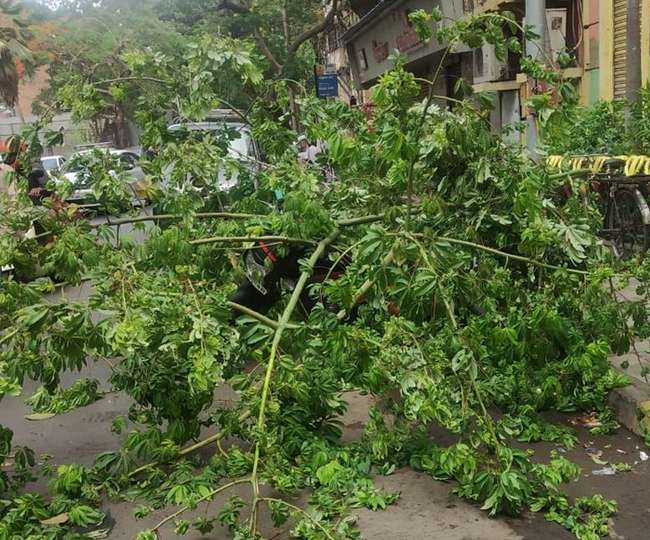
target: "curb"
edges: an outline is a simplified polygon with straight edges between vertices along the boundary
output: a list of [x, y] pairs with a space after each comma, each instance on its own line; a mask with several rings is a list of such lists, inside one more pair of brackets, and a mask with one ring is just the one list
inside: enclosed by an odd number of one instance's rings
[[640, 381], [634, 379], [631, 384], [623, 388], [619, 388], [611, 392], [608, 402], [614, 411], [618, 422], [639, 436], [644, 437], [650, 435], [650, 386], [644, 384]]

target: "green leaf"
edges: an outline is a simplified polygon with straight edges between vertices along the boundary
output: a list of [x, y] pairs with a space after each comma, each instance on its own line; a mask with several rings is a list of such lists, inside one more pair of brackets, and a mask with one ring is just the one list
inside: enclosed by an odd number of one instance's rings
[[334, 460], [318, 468], [316, 472], [316, 476], [322, 485], [329, 486], [340, 472], [344, 470], [344, 468], [338, 461]]
[[75, 525], [81, 527], [86, 527], [93, 524], [96, 525], [101, 523], [105, 516], [100, 512], [86, 505], [75, 505], [69, 510], [68, 514], [70, 522]]

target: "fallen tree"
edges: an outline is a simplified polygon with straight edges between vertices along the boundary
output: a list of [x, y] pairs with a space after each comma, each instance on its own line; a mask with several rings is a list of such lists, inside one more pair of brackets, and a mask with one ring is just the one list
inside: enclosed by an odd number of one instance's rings
[[[21, 494], [35, 461], [29, 450], [10, 450], [10, 433], [1, 432], [0, 460], [15, 459], [17, 474], [3, 474], [0, 537], [86, 538], [84, 529], [103, 520], [97, 507], [103, 495], [139, 499], [138, 517], [172, 504], [179, 508], [137, 538], [154, 540], [170, 522], [181, 535], [193, 527], [204, 534], [224, 524], [238, 540], [260, 538], [259, 515], [267, 507], [277, 525], [292, 519], [292, 535], [308, 539], [355, 538], [353, 508], [383, 509], [399, 496], [376, 488], [372, 477], [409, 465], [438, 479], [455, 480], [457, 495], [480, 503], [489, 514], [541, 511], [585, 540], [603, 536], [617, 504], [597, 496], [572, 501], [561, 485], [576, 478], [580, 470], [558, 454], [542, 465], [511, 444], [516, 440], [574, 444], [574, 434], [543, 419], [544, 411], [594, 411], [606, 421], [608, 392], [627, 383], [608, 363], [608, 353], [628, 351], [635, 337], [648, 335], [646, 303], [620, 303], [610, 285], [630, 277], [629, 269], [613, 260], [597, 237], [599, 215], [579, 188], [586, 180], [552, 172], [505, 143], [490, 130], [486, 99], [462, 101], [447, 109], [431, 95], [421, 102], [419, 83], [397, 62], [375, 88], [373, 114], [304, 96], [298, 102], [308, 135], [327, 142], [328, 150], [319, 166], [302, 165], [285, 142], [293, 136], [282, 119], [268, 114], [273, 107], [260, 106], [251, 113], [254, 132], [270, 159], [254, 182], [242, 173], [240, 189], [225, 213], [204, 206], [215, 166], [234, 165], [220, 145], [203, 139], [163, 147], [149, 170], [160, 175], [171, 162], [177, 169], [166, 202], [182, 212], [132, 220], [168, 221], [170, 226], [150, 228], [142, 245], [124, 240], [115, 248], [110, 226], [94, 228], [52, 210], [39, 212], [52, 236], [44, 246], [15, 236], [7, 241], [7, 262], [30, 253], [59, 278], [74, 284], [86, 275], [94, 290], [88, 303], [43, 301], [52, 283], [3, 281], [0, 320], [0, 393], [17, 393], [26, 377], [44, 384], [31, 401], [36, 412], [53, 415], [98, 399], [97, 386], [85, 381], [59, 389], [59, 374], [102, 360], [111, 367], [111, 386], [134, 401], [128, 418], [115, 419], [113, 430], [128, 433], [124, 447], [98, 455], [94, 466], [61, 465], [54, 475], [51, 499]], [[241, 252], [263, 238], [281, 255], [298, 245], [307, 250], [296, 283], [285, 285], [281, 300], [266, 315], [254, 312], [233, 321], [231, 294], [243, 278]], [[385, 405], [371, 409], [362, 440], [342, 443], [339, 419], [348, 407], [344, 397], [350, 390], [378, 396]], [[455, 35], [505, 41], [502, 15], [475, 18]], [[185, 514], [232, 488], [250, 485], [250, 499], [233, 496], [224, 507], [190, 521]], [[323, 257], [352, 260], [338, 278], [309, 283], [315, 263]], [[226, 407], [214, 400], [214, 391], [225, 384], [236, 390], [239, 401]], [[444, 447], [427, 433], [433, 423], [455, 434], [455, 443]], [[307, 288], [316, 304], [303, 318], [296, 312], [300, 297]], [[334, 168], [337, 180], [326, 184], [320, 165]], [[643, 260], [634, 274], [647, 284], [647, 263]], [[309, 489], [307, 508], [289, 501]], [[177, 100], [201, 98], [182, 87]], [[574, 183], [573, 196], [560, 196], [567, 181]], [[208, 461], [196, 458], [196, 450], [212, 449]], [[285, 193], [281, 210], [273, 202], [278, 189]], [[218, 432], [200, 441], [202, 428]], [[195, 185], [182, 187], [190, 171]], [[226, 438], [235, 442], [226, 449], [219, 442]], [[268, 497], [265, 486], [279, 493]]]

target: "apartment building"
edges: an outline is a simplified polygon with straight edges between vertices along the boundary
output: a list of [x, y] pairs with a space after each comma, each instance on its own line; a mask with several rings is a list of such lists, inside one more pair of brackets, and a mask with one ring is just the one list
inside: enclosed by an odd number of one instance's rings
[[456, 46], [450, 54], [444, 54], [446, 44], [420, 41], [410, 24], [408, 14], [414, 10], [441, 7], [447, 21], [489, 11], [510, 10], [522, 25], [536, 22], [547, 58], [555, 55], [561, 50], [569, 50], [575, 57], [575, 64], [564, 71], [565, 77], [574, 80], [584, 103], [592, 103], [600, 99], [617, 99], [634, 96], [640, 86], [650, 80], [650, 0], [379, 0], [350, 0], [351, 8], [347, 24], [339, 26], [330, 58], [335, 59], [338, 72], [346, 74], [345, 84], [350, 88], [349, 95], [357, 93], [362, 97], [392, 65], [390, 54], [397, 49], [406, 60], [406, 67], [419, 77], [430, 79], [437, 72], [435, 94], [453, 97], [457, 79], [461, 77], [471, 83], [476, 91], [494, 91], [498, 97], [492, 121], [496, 129], [526, 118], [525, 104], [530, 94], [543, 89], [520, 72], [518, 56], [512, 55], [504, 60], [497, 59], [492, 46], [472, 50]]

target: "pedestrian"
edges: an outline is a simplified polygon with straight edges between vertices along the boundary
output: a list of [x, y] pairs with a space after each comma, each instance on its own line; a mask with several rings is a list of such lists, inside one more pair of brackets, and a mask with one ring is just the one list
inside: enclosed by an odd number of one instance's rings
[[[5, 157], [1, 172], [2, 178], [0, 182], [3, 186], [1, 190], [5, 191], [14, 201], [17, 196], [17, 185], [18, 177], [23, 177], [27, 182], [27, 195], [35, 206], [43, 206], [43, 200], [52, 194], [47, 189], [48, 176], [38, 156], [26, 169], [24, 165], [23, 157], [28, 155], [28, 148], [20, 136], [16, 135], [9, 138], [5, 143]], [[38, 220], [32, 223], [37, 236], [47, 231]], [[38, 241], [45, 242], [44, 238]]]

